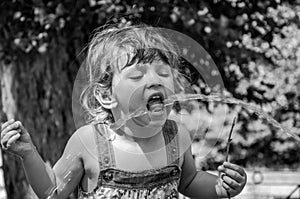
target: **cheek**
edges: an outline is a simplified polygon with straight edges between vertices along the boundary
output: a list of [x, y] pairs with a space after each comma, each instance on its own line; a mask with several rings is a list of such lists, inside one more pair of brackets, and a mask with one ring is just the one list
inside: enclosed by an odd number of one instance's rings
[[128, 111], [131, 112], [135, 110], [141, 106], [143, 98], [142, 92], [143, 90], [142, 86], [138, 85], [134, 85], [129, 82], [127, 82], [125, 81], [115, 86], [113, 90], [114, 94], [115, 97], [118, 102], [118, 103], [122, 109], [126, 112]]
[[180, 92], [184, 91], [184, 84], [183, 86], [181, 82], [178, 81], [180, 80], [175, 79], [173, 85], [174, 89], [174, 93], [182, 93]]
[[139, 106], [143, 105], [143, 87], [139, 86], [135, 86], [137, 87], [131, 87], [131, 89], [127, 92], [128, 106], [130, 111], [136, 110], [134, 109], [141, 107]]
[[117, 88], [118, 85], [120, 85], [121, 77], [120, 79], [119, 75], [114, 75], [112, 79], [112, 87], [113, 89]]
[[164, 86], [166, 89], [168, 93], [169, 91], [169, 94], [174, 94], [175, 92], [175, 83], [173, 79], [174, 78], [171, 78], [167, 80], [164, 82]]

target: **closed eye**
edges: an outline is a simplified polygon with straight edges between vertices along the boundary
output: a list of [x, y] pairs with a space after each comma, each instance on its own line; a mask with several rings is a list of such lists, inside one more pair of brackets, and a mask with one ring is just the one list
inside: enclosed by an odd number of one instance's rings
[[164, 77], [169, 77], [170, 76], [170, 72], [166, 70], [160, 70], [159, 72], [158, 70], [158, 75]]
[[171, 75], [169, 73], [165, 72], [160, 72], [159, 75], [163, 77], [169, 77]]
[[142, 78], [142, 76], [133, 76], [129, 78], [133, 80], [138, 80]]
[[139, 74], [132, 74], [128, 77], [133, 80], [138, 80], [142, 78], [143, 76], [143, 74], [141, 73]]

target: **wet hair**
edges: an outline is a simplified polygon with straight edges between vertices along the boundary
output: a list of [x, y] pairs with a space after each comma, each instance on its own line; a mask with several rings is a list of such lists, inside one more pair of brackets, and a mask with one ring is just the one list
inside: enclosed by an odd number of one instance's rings
[[[88, 116], [88, 122], [95, 120], [98, 120], [104, 122], [115, 122], [111, 111], [102, 107], [99, 101], [99, 95], [106, 96], [111, 95], [112, 80], [114, 72], [124, 67], [132, 65], [136, 63], [151, 63], [156, 60], [160, 60], [169, 65], [172, 69], [174, 78], [174, 83], [179, 76], [178, 68], [180, 63], [177, 49], [167, 38], [160, 29], [149, 26], [142, 24], [144, 25], [129, 25], [121, 26], [119, 25], [102, 28], [102, 27], [97, 30], [92, 38], [88, 47], [86, 63], [88, 78], [88, 84], [81, 94], [80, 99], [82, 105], [86, 111]], [[175, 89], [180, 89], [180, 81], [177, 85], [175, 82]]]

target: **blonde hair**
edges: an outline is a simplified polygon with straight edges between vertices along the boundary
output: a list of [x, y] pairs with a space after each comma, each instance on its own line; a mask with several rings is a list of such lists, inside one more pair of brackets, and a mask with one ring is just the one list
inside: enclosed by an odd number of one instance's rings
[[[156, 59], [159, 59], [168, 64], [174, 69], [173, 72], [175, 79], [179, 75], [178, 71], [179, 61], [178, 52], [175, 46], [156, 28], [145, 25], [128, 25], [122, 26], [111, 26], [107, 27], [101, 31], [98, 29], [90, 42], [88, 49], [86, 63], [88, 74], [88, 84], [81, 94], [80, 99], [82, 105], [88, 114], [87, 121], [99, 120], [103, 122], [115, 122], [111, 112], [112, 111], [102, 107], [99, 101], [99, 95], [106, 96], [111, 95], [112, 79], [114, 71], [128, 65], [131, 65], [135, 63], [150, 63]], [[126, 64], [120, 67], [120, 55], [125, 55]]]

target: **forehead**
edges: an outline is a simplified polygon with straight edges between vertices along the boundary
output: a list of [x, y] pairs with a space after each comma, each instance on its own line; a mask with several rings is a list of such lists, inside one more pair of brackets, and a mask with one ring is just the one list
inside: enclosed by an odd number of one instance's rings
[[169, 65], [158, 58], [152, 61], [150, 62], [152, 63], [143, 63], [145, 62], [138, 63], [136, 62], [132, 64], [128, 65], [124, 65], [119, 69], [119, 73], [120, 72], [131, 70], [146, 70], [151, 67], [152, 68], [156, 69], [154, 70], [165, 69], [170, 69], [170, 67]]
[[131, 48], [124, 48], [122, 49], [118, 49], [112, 57], [114, 57], [115, 58], [110, 61], [114, 69], [118, 71], [122, 71], [124, 69], [134, 67], [132, 66], [139, 68], [143, 66], [149, 65], [153, 65], [159, 68], [160, 67], [166, 67], [166, 66], [170, 67], [170, 57], [169, 57], [162, 51], [158, 49], [153, 48], [149, 49], [139, 49], [135, 50]]
[[170, 67], [169, 65], [161, 60], [157, 59], [159, 60], [154, 60], [150, 63], [137, 63], [129, 66], [125, 66], [120, 70], [122, 71], [128, 69], [134, 69], [141, 70], [146, 69], [150, 67], [152, 67], [156, 69], [169, 69]]

